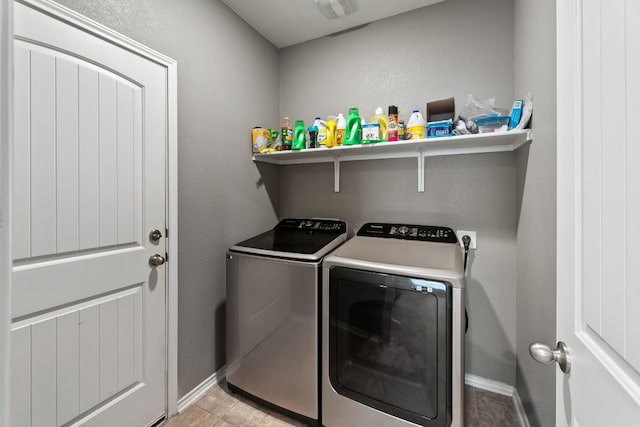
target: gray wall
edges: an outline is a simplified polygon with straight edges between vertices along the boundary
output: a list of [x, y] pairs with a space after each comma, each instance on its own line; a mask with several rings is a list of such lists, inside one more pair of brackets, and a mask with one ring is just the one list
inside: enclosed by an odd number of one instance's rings
[[515, 92], [521, 94], [530, 91], [534, 94], [533, 143], [529, 149], [518, 154], [518, 167], [519, 211], [517, 238], [517, 387], [532, 426], [551, 426], [555, 424], [555, 381], [556, 367], [540, 365], [532, 360], [527, 352], [530, 342], [539, 341], [552, 345], [556, 342], [556, 161], [556, 32], [555, 28], [556, 2], [552, 0], [514, 0], [515, 42]]
[[[515, 385], [516, 303], [516, 234], [517, 214], [516, 159], [513, 153], [431, 158], [427, 160], [425, 172], [425, 193], [417, 193], [417, 160], [409, 159], [341, 163], [341, 193], [333, 193], [333, 164], [285, 166], [281, 168], [279, 209], [282, 216], [315, 215], [344, 218], [356, 229], [366, 221], [391, 221], [449, 226], [453, 228], [477, 231], [479, 249], [471, 256], [467, 296], [470, 325], [467, 337], [466, 372]], [[368, 121], [377, 106], [399, 105], [406, 121], [414, 107], [424, 112], [426, 101], [455, 96], [458, 108], [470, 93], [479, 98], [496, 97], [496, 105], [510, 109], [514, 96], [513, 2], [509, 0], [449, 0], [439, 4], [374, 23], [362, 29], [337, 36], [315, 40], [280, 50], [280, 116], [289, 115], [293, 119], [304, 119], [307, 127], [315, 116], [349, 112], [348, 107], [357, 106]]]
[[225, 298], [225, 251], [228, 246], [272, 226], [276, 222], [275, 203], [277, 199], [277, 168], [262, 165], [262, 174], [252, 162], [250, 154], [250, 130], [253, 126], [277, 124], [278, 71], [277, 50], [222, 3], [216, 0], [104, 0], [97, 2], [78, 0], [60, 0], [63, 4], [178, 61], [179, 253], [179, 347], [178, 364], [179, 396], [183, 396], [225, 364], [224, 302]]

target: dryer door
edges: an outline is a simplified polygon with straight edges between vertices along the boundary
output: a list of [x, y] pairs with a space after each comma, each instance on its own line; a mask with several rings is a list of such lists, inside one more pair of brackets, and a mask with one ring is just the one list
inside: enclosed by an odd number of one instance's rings
[[330, 272], [329, 329], [329, 375], [332, 386], [340, 394], [374, 408], [421, 425], [448, 425], [451, 419], [451, 300], [449, 287], [442, 282], [336, 267]]

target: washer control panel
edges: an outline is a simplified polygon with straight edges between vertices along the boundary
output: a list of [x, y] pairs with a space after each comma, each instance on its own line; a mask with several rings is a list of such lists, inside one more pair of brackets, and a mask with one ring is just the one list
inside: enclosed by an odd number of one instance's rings
[[455, 233], [451, 228], [438, 226], [420, 225], [393, 224], [387, 223], [367, 223], [361, 227], [357, 233], [358, 236], [362, 236], [388, 238], [392, 238], [409, 240], [426, 241], [446, 243], [457, 243], [457, 238]]
[[335, 233], [341, 234], [346, 232], [347, 228], [346, 222], [338, 220], [324, 219], [312, 219], [290, 218], [285, 218], [274, 228], [277, 230], [285, 230], [283, 229], [306, 231], [317, 231]]

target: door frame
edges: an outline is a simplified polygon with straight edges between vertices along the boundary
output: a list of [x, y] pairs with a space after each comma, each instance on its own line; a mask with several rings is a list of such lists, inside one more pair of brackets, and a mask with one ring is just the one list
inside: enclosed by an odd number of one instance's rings
[[[176, 61], [102, 25], [70, 9], [49, 0], [15, 0], [20, 3], [44, 13], [60, 21], [81, 29], [85, 32], [162, 66], [166, 69], [167, 81], [167, 118], [166, 213], [166, 226], [170, 233], [166, 242], [167, 251], [166, 338], [166, 409], [168, 418], [177, 413], [178, 387], [177, 377], [178, 365], [177, 361], [178, 309], [178, 228], [177, 215], [178, 211], [177, 136], [177, 65]], [[2, 89], [6, 86], [12, 91], [12, 81], [11, 74], [5, 74], [4, 70], [13, 70], [13, 29], [12, 0], [0, 0], [2, 4], [2, 27], [5, 33], [2, 38]], [[11, 162], [5, 170], [5, 149], [11, 150], [10, 138], [6, 130], [11, 133], [11, 127], [5, 126], [12, 121], [12, 103], [3, 95], [2, 115], [0, 122], [2, 126], [2, 158], [2, 200], [10, 205], [11, 189], [5, 182], [6, 169], [11, 170]], [[12, 322], [8, 313], [2, 320], [2, 334], [0, 334], [0, 349], [9, 344], [8, 331]], [[2, 234], [3, 253], [0, 268], [4, 269], [12, 258], [5, 256], [4, 248], [10, 248], [10, 238]], [[9, 389], [8, 378], [0, 391], [2, 399], [1, 407], [8, 404]], [[2, 302], [11, 300], [3, 295], [10, 295], [10, 283], [2, 280], [3, 286], [0, 290]], [[3, 372], [8, 373], [8, 360], [3, 360]], [[3, 276], [10, 275], [11, 268], [7, 267], [8, 271], [0, 270]], [[11, 105], [6, 114], [4, 103]], [[4, 48], [7, 43], [9, 52]], [[2, 350], [3, 355], [10, 354]], [[9, 40], [5, 42], [5, 34]], [[2, 210], [6, 209], [3, 202]], [[3, 13], [8, 9], [8, 14]]]
[[12, 164], [13, 98], [13, 2], [9, 0], [0, 0], [0, 149], [0, 425], [9, 425], [10, 368], [11, 288], [11, 268], [12, 264], [11, 247], [11, 190]]

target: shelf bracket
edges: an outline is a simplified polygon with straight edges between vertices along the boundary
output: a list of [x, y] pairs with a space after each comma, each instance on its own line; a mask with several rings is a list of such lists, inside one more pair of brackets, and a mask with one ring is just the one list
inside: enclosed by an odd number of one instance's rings
[[422, 149], [420, 149], [417, 156], [418, 164], [417, 191], [420, 192], [424, 192], [424, 175], [425, 159], [425, 155]]
[[339, 194], [340, 190], [340, 161], [338, 158], [334, 158], [334, 192]]

